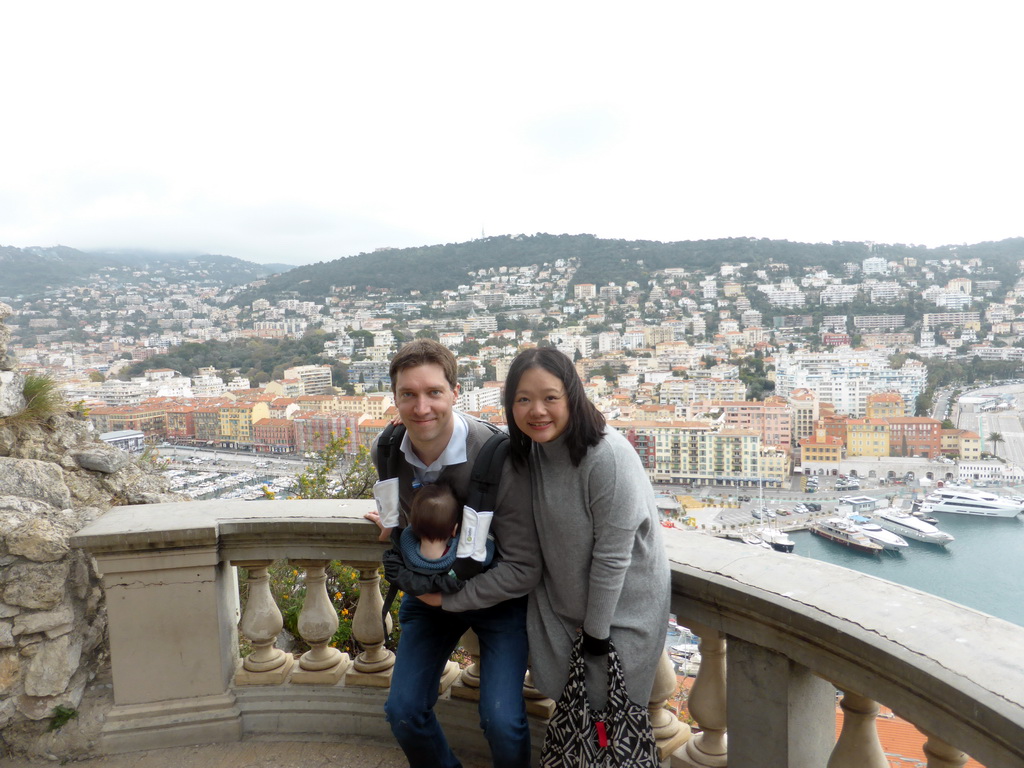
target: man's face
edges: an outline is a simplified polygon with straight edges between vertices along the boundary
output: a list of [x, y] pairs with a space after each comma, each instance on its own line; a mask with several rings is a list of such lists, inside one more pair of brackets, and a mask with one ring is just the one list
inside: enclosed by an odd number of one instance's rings
[[402, 421], [418, 454], [439, 455], [447, 445], [453, 431], [453, 408], [458, 390], [452, 390], [440, 365], [431, 363], [399, 370], [397, 374], [395, 384], [396, 406]]

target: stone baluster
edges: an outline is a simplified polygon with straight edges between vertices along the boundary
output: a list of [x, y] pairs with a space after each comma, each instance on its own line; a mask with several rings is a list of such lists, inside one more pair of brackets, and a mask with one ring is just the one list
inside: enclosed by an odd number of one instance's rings
[[649, 712], [654, 735], [658, 744], [660, 760], [664, 760], [683, 745], [692, 736], [690, 727], [679, 719], [675, 713], [666, 706], [669, 699], [674, 696], [678, 684], [674, 666], [666, 651], [662, 656], [657, 670], [649, 704]]
[[471, 664], [462, 670], [460, 678], [463, 684], [472, 688], [479, 689], [480, 685], [480, 648], [479, 639], [473, 630], [468, 630], [460, 640], [460, 644], [470, 656], [472, 660]]
[[827, 764], [827, 768], [889, 768], [889, 763], [884, 754], [877, 732], [875, 723], [879, 710], [878, 704], [865, 696], [849, 691], [844, 691], [840, 705], [843, 712], [843, 722], [841, 732]]
[[354, 685], [385, 687], [390, 684], [390, 674], [395, 662], [395, 654], [385, 647], [386, 637], [381, 618], [383, 607], [383, 598], [380, 591], [379, 563], [351, 563], [352, 567], [359, 571], [360, 597], [353, 617], [352, 628], [353, 636], [363, 649], [357, 656], [353, 664], [355, 671], [346, 674], [346, 683]]
[[524, 680], [523, 693], [526, 704], [527, 714], [544, 719], [550, 719], [554, 712], [555, 702], [540, 692], [534, 685], [532, 677], [532, 672], [528, 667]]
[[268, 570], [273, 561], [267, 560], [253, 561], [234, 561], [232, 565], [248, 568], [248, 598], [238, 629], [249, 641], [254, 650], [243, 660], [242, 666], [236, 674], [235, 681], [237, 685], [253, 685], [280, 684], [286, 680], [294, 662], [293, 656], [276, 647], [276, 639], [283, 627], [283, 616], [271, 593]]
[[693, 765], [720, 768], [727, 765], [726, 642], [723, 634], [708, 627], [692, 623], [688, 627], [700, 638], [701, 664], [688, 699], [688, 710], [702, 731], [686, 742], [684, 753], [686, 761]]
[[468, 653], [472, 660], [468, 666], [460, 670], [458, 663], [449, 660], [442, 675], [439, 692], [443, 693], [449, 686], [453, 697], [476, 701], [480, 699], [480, 648], [479, 639], [473, 630], [468, 630], [460, 640], [460, 646]]
[[292, 674], [292, 682], [297, 683], [333, 685], [337, 683], [350, 666], [348, 654], [328, 645], [338, 628], [340, 622], [335, 608], [326, 588], [328, 560], [294, 560], [293, 564], [305, 570], [306, 595], [297, 623], [299, 635], [310, 645], [310, 649], [299, 658], [299, 669]]
[[966, 754], [930, 733], [922, 731], [927, 738], [926, 742], [923, 748], [927, 761], [927, 768], [962, 768], [967, 762], [969, 758]]

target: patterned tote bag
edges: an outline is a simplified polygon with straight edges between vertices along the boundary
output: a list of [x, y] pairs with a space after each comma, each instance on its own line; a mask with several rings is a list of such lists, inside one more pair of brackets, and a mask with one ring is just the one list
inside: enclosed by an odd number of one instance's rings
[[570, 657], [570, 672], [568, 682], [550, 719], [540, 758], [540, 768], [657, 768], [660, 764], [647, 708], [633, 703], [627, 696], [621, 664], [613, 647], [608, 655], [609, 671], [608, 703], [603, 710], [595, 712], [589, 706], [585, 686], [585, 668], [581, 633], [574, 644]]

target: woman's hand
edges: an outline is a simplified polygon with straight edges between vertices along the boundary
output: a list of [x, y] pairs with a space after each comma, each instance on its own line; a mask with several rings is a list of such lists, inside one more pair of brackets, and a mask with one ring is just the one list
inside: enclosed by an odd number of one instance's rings
[[441, 593], [430, 593], [417, 596], [419, 600], [420, 600], [426, 604], [435, 607], [442, 607], [442, 597]]

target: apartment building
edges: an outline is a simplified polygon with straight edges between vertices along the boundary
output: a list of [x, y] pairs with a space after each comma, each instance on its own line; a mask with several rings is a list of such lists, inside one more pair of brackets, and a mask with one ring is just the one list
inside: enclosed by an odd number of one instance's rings
[[685, 379], [671, 378], [663, 381], [659, 388], [658, 398], [660, 403], [679, 404], [686, 404], [698, 400], [739, 400], [744, 399], [746, 392], [746, 385], [738, 379], [705, 378], [693, 379]]
[[957, 456], [962, 460], [981, 460], [980, 438], [979, 434], [970, 430], [952, 429], [941, 429], [940, 434], [942, 455]]
[[815, 434], [815, 426], [820, 417], [820, 401], [817, 394], [813, 391], [805, 388], [794, 388], [789, 392], [788, 399], [791, 415], [792, 441], [798, 444], [802, 440]]
[[903, 396], [897, 392], [879, 392], [868, 395], [866, 403], [866, 417], [870, 419], [899, 418], [906, 415]]
[[885, 418], [889, 428], [889, 439], [892, 456], [918, 456], [934, 459], [942, 455], [942, 435], [941, 422], [934, 419], [922, 417]]
[[761, 437], [762, 445], [778, 448], [787, 453], [792, 451], [793, 418], [792, 411], [784, 400], [775, 398], [764, 401], [696, 401], [685, 409], [691, 419], [700, 412], [721, 412], [722, 422], [726, 427], [756, 431]]
[[906, 324], [905, 315], [897, 315], [857, 315], [853, 317], [854, 328], [861, 331], [872, 330], [898, 330], [904, 328]]
[[843, 447], [842, 440], [837, 437], [826, 435], [824, 430], [819, 430], [813, 435], [799, 441], [801, 457], [800, 466], [806, 474], [832, 474], [838, 472], [843, 456]]
[[257, 452], [276, 453], [293, 453], [296, 448], [294, 422], [288, 419], [280, 418], [264, 418], [253, 424], [253, 447]]
[[253, 425], [259, 420], [269, 418], [269, 406], [267, 401], [259, 400], [243, 400], [220, 407], [218, 412], [220, 432], [219, 441], [223, 447], [234, 448], [251, 446], [254, 442]]
[[913, 413], [918, 395], [924, 390], [927, 382], [927, 368], [918, 360], [908, 360], [898, 369], [890, 368], [887, 355], [871, 350], [838, 349], [830, 352], [799, 351], [792, 354], [782, 353], [776, 357], [776, 391], [784, 397], [797, 388], [815, 391], [822, 401], [831, 402], [837, 411], [858, 418], [866, 417], [868, 395], [878, 392], [897, 391], [903, 396], [906, 410]]
[[851, 457], [886, 457], [890, 455], [890, 436], [886, 421], [881, 419], [852, 419], [846, 419], [846, 456]]
[[300, 379], [303, 390], [298, 394], [328, 394], [333, 392], [331, 367], [326, 365], [303, 365], [284, 369], [283, 374], [283, 379]]
[[126, 430], [136, 430], [145, 433], [148, 438], [165, 439], [167, 432], [166, 403], [161, 400], [129, 405], [96, 407], [90, 410], [89, 417], [97, 433], [115, 432]]
[[334, 438], [347, 438], [345, 452], [352, 455], [356, 453], [359, 445], [357, 435], [360, 415], [352, 412], [335, 412], [301, 411], [294, 415], [292, 419], [294, 434], [295, 450], [300, 453], [313, 452], [323, 450]]
[[769, 451], [768, 455], [775, 458], [769, 465], [762, 465], [762, 447], [759, 433], [752, 430], [718, 427], [702, 422], [672, 421], [611, 421], [611, 425], [620, 430], [637, 450], [652, 482], [685, 482], [702, 484], [707, 483], [737, 487], [755, 487], [763, 479], [771, 485], [781, 484], [784, 475], [764, 477], [765, 470], [777, 472], [781, 466], [788, 468], [788, 463], [778, 461], [778, 451]]

